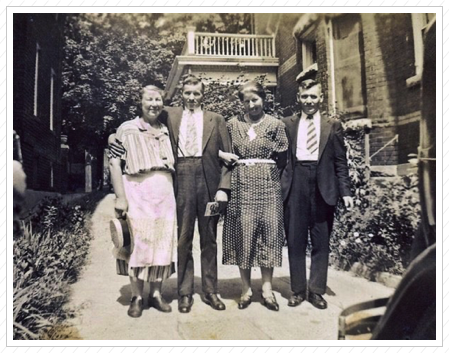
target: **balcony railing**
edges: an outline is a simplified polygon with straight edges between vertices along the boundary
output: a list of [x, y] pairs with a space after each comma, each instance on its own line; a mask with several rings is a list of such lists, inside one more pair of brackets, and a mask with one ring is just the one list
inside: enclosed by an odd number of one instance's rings
[[196, 33], [193, 28], [188, 28], [187, 39], [186, 45], [183, 51], [183, 55], [215, 56], [226, 57], [234, 57], [275, 58], [276, 54], [274, 37], [269, 35], [250, 35], [230, 34], [208, 33]]

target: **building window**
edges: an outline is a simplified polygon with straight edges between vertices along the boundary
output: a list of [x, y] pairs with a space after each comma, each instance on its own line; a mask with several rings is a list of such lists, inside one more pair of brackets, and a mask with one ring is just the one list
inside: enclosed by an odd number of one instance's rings
[[411, 13], [413, 32], [414, 45], [415, 67], [415, 75], [407, 79], [407, 86], [413, 86], [420, 82], [423, 66], [423, 53], [424, 47], [423, 45], [424, 33], [429, 23], [437, 15], [434, 13]]
[[316, 47], [316, 41], [303, 41], [301, 42], [302, 50], [302, 68], [303, 72], [305, 70], [312, 65], [317, 62]]
[[360, 15], [356, 14], [347, 14], [349, 15], [340, 16], [331, 20], [329, 26], [329, 34], [331, 58], [332, 92], [331, 99], [334, 98], [333, 108], [343, 112], [355, 118], [365, 116], [366, 96], [366, 81], [365, 72], [363, 35]]
[[40, 51], [41, 49], [38, 43], [36, 43], [35, 63], [34, 85], [34, 111], [33, 109], [34, 116], [38, 116], [38, 89], [39, 67], [39, 63]]
[[53, 123], [54, 117], [54, 88], [55, 72], [52, 67], [51, 71], [50, 86], [50, 105], [49, 122], [50, 130], [53, 131], [54, 129]]
[[301, 63], [301, 68], [302, 72], [307, 71], [308, 68], [317, 62], [316, 38], [317, 24], [313, 22], [307, 26], [306, 25], [306, 29], [301, 29], [301, 33], [294, 33], [298, 40], [297, 43], [297, 59], [298, 63]]

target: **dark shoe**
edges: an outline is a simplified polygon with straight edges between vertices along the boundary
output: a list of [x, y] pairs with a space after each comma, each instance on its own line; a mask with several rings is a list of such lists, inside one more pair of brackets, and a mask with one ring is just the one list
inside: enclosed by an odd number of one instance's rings
[[252, 294], [248, 295], [241, 296], [240, 300], [238, 304], [238, 308], [241, 309], [245, 309], [251, 304], [252, 300]]
[[213, 293], [209, 293], [204, 296], [204, 302], [212, 307], [213, 309], [218, 310], [224, 310], [226, 309], [225, 305], [219, 298], [217, 294]]
[[325, 299], [319, 294], [311, 292], [309, 292], [309, 296], [308, 299], [311, 304], [315, 307], [319, 309], [326, 309], [327, 307], [327, 303]]
[[269, 310], [278, 311], [279, 311], [279, 306], [273, 293], [271, 297], [266, 298], [262, 296], [262, 305], [266, 306]]
[[155, 297], [149, 297], [148, 304], [150, 308], [153, 307], [158, 310], [162, 312], [167, 313], [171, 312], [172, 310], [171, 306], [164, 300], [162, 296], [157, 296]]
[[190, 312], [192, 306], [194, 301], [192, 295], [185, 295], [180, 297], [178, 304], [178, 309], [180, 313], [186, 313]]
[[293, 307], [295, 307], [299, 305], [304, 301], [305, 301], [306, 297], [305, 293], [300, 293], [298, 294], [292, 294], [288, 301], [288, 306]]
[[137, 299], [139, 298], [135, 296], [131, 298], [131, 301], [130, 306], [128, 310], [128, 314], [130, 317], [137, 318], [141, 316], [142, 315], [143, 307], [143, 302], [142, 298]]

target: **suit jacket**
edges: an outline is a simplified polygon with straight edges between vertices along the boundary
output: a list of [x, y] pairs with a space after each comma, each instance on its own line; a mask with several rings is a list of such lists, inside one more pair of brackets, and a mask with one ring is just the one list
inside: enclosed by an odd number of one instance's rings
[[[203, 171], [209, 195], [211, 202], [214, 198], [217, 190], [221, 189], [229, 193], [231, 180], [231, 172], [219, 159], [218, 154], [219, 150], [226, 152], [231, 152], [231, 140], [227, 129], [225, 120], [221, 115], [208, 111], [203, 111], [203, 127], [202, 160]], [[183, 107], [165, 107], [165, 113], [160, 118], [163, 123], [169, 128], [171, 142], [175, 158], [175, 170], [178, 159], [178, 152], [179, 132], [183, 111]], [[175, 177], [175, 192], [177, 192], [177, 182]]]
[[[317, 182], [318, 188], [322, 196], [326, 203], [332, 206], [336, 206], [339, 196], [351, 196], [351, 183], [347, 164], [346, 151], [343, 140], [343, 131], [341, 123], [337, 120], [328, 118], [325, 114], [321, 114], [321, 121], [318, 162], [317, 171]], [[289, 149], [287, 165], [282, 174], [281, 181], [283, 197], [285, 202], [288, 202], [291, 186], [294, 179], [294, 167], [296, 160], [297, 137], [300, 117], [300, 115], [294, 115], [283, 119], [286, 126], [289, 143]]]

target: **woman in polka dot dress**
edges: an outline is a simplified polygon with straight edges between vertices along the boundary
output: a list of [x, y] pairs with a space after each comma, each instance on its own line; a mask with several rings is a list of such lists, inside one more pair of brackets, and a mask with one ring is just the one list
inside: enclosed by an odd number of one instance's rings
[[228, 164], [233, 166], [231, 181], [231, 197], [227, 209], [223, 233], [223, 264], [239, 266], [242, 283], [242, 294], [238, 305], [239, 309], [244, 309], [250, 305], [252, 296], [251, 283], [251, 267], [260, 267], [262, 276], [262, 302], [268, 309], [278, 311], [279, 307], [272, 291], [273, 268], [281, 266], [282, 261], [283, 231], [283, 208], [280, 179], [280, 170], [286, 165], [288, 143], [284, 124], [279, 120], [264, 113], [263, 108], [266, 95], [262, 86], [256, 82], [249, 82], [239, 87], [239, 97], [245, 108], [245, 115], [231, 118], [227, 124], [232, 141], [233, 153], [220, 153], [220, 157]]

